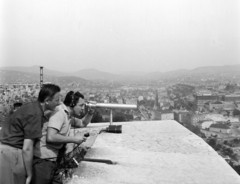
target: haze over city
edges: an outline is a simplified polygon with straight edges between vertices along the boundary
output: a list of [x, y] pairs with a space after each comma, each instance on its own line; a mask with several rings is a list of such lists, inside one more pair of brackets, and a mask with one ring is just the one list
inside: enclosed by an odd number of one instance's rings
[[0, 67], [9, 66], [25, 66], [40, 65], [52, 70], [56, 70], [68, 72], [91, 68], [112, 73], [130, 71], [152, 72], [157, 71], [164, 72], [179, 69], [191, 69], [203, 66], [214, 66], [239, 64], [240, 55], [239, 51], [240, 41], [240, 2], [236, 0], [203, 0], [199, 1], [185, 0], [178, 1], [146, 0], [98, 1], [94, 0], [88, 1], [70, 1], [54, 0], [50, 1], [10, 0], [1, 0], [0, 5], [1, 9], [0, 30], [0, 36], [1, 42]]

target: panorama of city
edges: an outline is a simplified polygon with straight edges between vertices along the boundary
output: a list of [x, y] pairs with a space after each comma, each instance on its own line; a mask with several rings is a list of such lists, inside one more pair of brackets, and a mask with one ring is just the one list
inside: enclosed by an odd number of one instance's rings
[[[25, 72], [23, 68], [11, 67], [1, 68], [0, 72], [1, 76], [0, 97], [0, 124], [13, 113], [14, 109], [23, 104], [36, 100], [40, 89], [41, 83], [53, 83], [58, 84], [61, 88], [61, 95], [64, 97], [69, 90], [79, 91], [84, 95], [86, 100], [98, 103], [129, 104], [137, 105], [138, 109], [117, 109], [113, 110], [112, 122], [137, 121], [174, 120], [200, 137], [207, 143], [240, 175], [240, 88], [240, 65], [233, 66], [200, 67], [192, 70], [174, 71], [163, 73], [157, 73], [147, 74], [139, 76], [135, 75], [121, 76], [93, 70], [88, 70], [92, 75], [80, 75], [81, 71], [72, 74], [72, 76], [64, 75], [60, 73], [52, 75], [50, 70], [38, 66], [26, 67]], [[93, 116], [92, 123], [105, 122], [110, 122], [110, 110], [99, 107]]]

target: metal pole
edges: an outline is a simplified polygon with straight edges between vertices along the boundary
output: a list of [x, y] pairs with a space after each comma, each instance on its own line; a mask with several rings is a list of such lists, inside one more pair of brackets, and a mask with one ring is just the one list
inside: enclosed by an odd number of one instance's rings
[[40, 66], [40, 88], [42, 88], [43, 82], [43, 68], [44, 67]]
[[112, 109], [110, 109], [110, 125], [112, 125]]
[[87, 103], [86, 105], [90, 107], [101, 108], [117, 109], [137, 109], [137, 105], [127, 104], [118, 104], [102, 103], [97, 103], [93, 102], [95, 103]]
[[113, 120], [112, 113], [112, 109], [110, 109], [110, 125], [112, 125]]

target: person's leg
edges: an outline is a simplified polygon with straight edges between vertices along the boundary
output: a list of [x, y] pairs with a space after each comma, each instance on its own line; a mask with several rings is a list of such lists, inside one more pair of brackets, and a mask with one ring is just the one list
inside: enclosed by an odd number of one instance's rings
[[0, 146], [0, 183], [5, 183], [14, 184], [14, 179], [12, 171], [12, 169], [14, 161], [12, 159], [12, 151], [6, 148], [1, 145]]
[[49, 161], [44, 160], [39, 158], [35, 158], [34, 156], [33, 163], [33, 175], [32, 184], [51, 184], [55, 171], [55, 164]]
[[26, 172], [24, 163], [23, 158], [23, 154], [21, 149], [18, 149], [14, 156], [15, 156], [16, 161], [14, 166], [13, 168], [14, 182], [17, 184], [25, 184], [26, 182]]
[[26, 175], [25, 168], [23, 162], [22, 151], [19, 149], [11, 147], [7, 145], [4, 145], [0, 144], [0, 183], [13, 184], [25, 184], [26, 180]]

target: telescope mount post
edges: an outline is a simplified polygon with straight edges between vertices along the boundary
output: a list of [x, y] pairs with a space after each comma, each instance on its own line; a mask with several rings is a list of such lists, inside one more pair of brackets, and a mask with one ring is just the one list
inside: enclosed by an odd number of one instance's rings
[[112, 125], [112, 120], [113, 122], [112, 115], [112, 109], [110, 109], [110, 125]]

